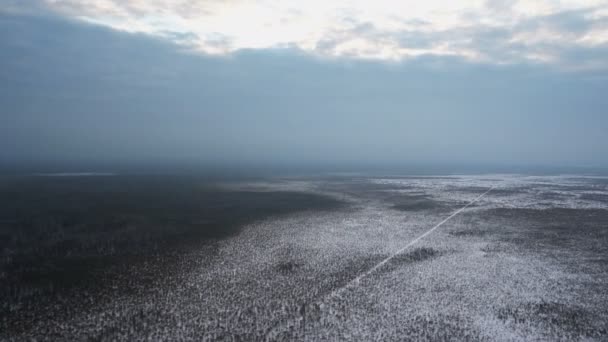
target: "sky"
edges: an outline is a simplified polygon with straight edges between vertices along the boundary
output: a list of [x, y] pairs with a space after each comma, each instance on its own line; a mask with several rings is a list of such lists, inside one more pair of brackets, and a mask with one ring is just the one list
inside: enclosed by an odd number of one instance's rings
[[570, 0], [365, 1], [143, 0], [3, 0], [0, 4], [0, 164], [41, 161], [78, 162], [323, 163], [405, 164], [410, 163], [490, 163], [528, 165], [608, 166], [608, 1]]

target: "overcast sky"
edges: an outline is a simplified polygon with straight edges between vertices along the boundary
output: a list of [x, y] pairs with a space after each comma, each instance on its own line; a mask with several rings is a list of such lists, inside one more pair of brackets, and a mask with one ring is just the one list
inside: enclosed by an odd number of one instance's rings
[[39, 161], [100, 161], [243, 162], [480, 163], [585, 166], [608, 166], [608, 2], [591, 0], [533, 1], [524, 0], [462, 1], [376, 1], [114, 0], [3, 0], [0, 5], [0, 162]]

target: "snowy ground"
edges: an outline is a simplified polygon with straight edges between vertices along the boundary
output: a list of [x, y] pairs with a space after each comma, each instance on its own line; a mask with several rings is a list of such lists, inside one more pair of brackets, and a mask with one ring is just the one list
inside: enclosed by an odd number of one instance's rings
[[[46, 339], [51, 340], [201, 340], [244, 341], [267, 340], [345, 341], [462, 340], [512, 341], [527, 340], [608, 340], [608, 178], [575, 176], [465, 175], [440, 177], [388, 177], [342, 176], [222, 183], [225, 191], [284, 191], [317, 194], [340, 200], [346, 205], [330, 210], [310, 210], [269, 217], [246, 224], [239, 234], [185, 250], [170, 266], [173, 272], [157, 271], [153, 260], [146, 264], [154, 275], [145, 291], [127, 293], [111, 289], [122, 286], [120, 282], [108, 287], [94, 306], [79, 302], [71, 314], [54, 316], [51, 308], [24, 329], [0, 333], [0, 340]], [[491, 191], [400, 254], [393, 254], [493, 187]], [[383, 260], [385, 264], [370, 273], [366, 273]], [[351, 281], [364, 273], [359, 282]]]

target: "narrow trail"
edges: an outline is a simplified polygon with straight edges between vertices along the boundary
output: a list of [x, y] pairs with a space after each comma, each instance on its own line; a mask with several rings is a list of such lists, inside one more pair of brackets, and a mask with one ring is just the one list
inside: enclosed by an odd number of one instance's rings
[[[398, 256], [427, 236], [436, 230], [451, 219], [456, 216], [469, 207], [477, 202], [495, 188], [495, 186], [493, 186], [461, 208], [452, 213], [451, 215], [411, 241], [400, 249], [377, 264], [368, 270], [362, 273], [344, 285], [335, 289], [330, 293], [315, 301], [316, 304], [338, 296], [346, 290], [357, 286], [363, 278], [367, 277], [385, 265], [391, 260]], [[271, 341], [281, 331], [280, 328], [285, 324], [278, 324], [270, 328], [264, 337], [264, 341]], [[286, 323], [284, 321], [280, 323]]]
[[476, 198], [464, 206], [453, 213], [445, 219], [424, 233], [419, 236], [397, 251], [368, 270], [341, 287], [336, 289], [326, 296], [324, 299], [331, 298], [338, 295], [348, 288], [358, 285], [362, 278], [363, 279], [376, 271], [387, 263], [424, 238], [440, 227], [448, 221], [481, 199], [495, 187], [493, 186]]

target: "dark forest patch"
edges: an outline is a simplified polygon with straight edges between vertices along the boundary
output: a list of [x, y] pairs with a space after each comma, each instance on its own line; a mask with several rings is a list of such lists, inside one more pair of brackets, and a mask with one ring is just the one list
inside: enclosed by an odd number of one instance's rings
[[[164, 270], [163, 276], [169, 278], [179, 254], [205, 241], [209, 243], [238, 233], [241, 227], [251, 222], [273, 216], [308, 210], [330, 210], [343, 207], [343, 203], [328, 197], [308, 193], [227, 191], [201, 180], [188, 178], [152, 176], [146, 177], [117, 176], [113, 177], [25, 177], [3, 181], [0, 188], [0, 293], [3, 299], [0, 314], [16, 319], [24, 312], [33, 317], [35, 311], [56, 299], [62, 301], [77, 293], [98, 292], [117, 279], [123, 279], [123, 273], [134, 265], [152, 262], [151, 266], [135, 268], [136, 272], [130, 271], [129, 283], [146, 284], [146, 280], [137, 281], [138, 277], [155, 278], [147, 270]], [[119, 285], [120, 289], [130, 287]]]
[[412, 250], [408, 252], [397, 255], [386, 263], [380, 270], [385, 273], [391, 272], [398, 268], [429, 260], [436, 258], [445, 253], [432, 248], [424, 247], [420, 247]]
[[580, 195], [580, 198], [584, 200], [589, 200], [598, 202], [603, 203], [608, 203], [608, 193], [584, 193]]
[[598, 326], [598, 322], [591, 313], [581, 307], [562, 303], [540, 301], [542, 302], [531, 302], [499, 309], [496, 314], [497, 318], [508, 323], [525, 326], [529, 325], [533, 325], [552, 333], [553, 337], [555, 330], [561, 331], [573, 337], [603, 337], [608, 336], [606, 322]]
[[423, 261], [437, 257], [442, 253], [432, 248], [420, 247], [421, 248], [416, 248], [406, 253], [400, 254], [391, 260], [391, 263], [402, 264], [407, 263], [411, 263]]
[[449, 234], [456, 237], [483, 237], [487, 235], [488, 231], [483, 229], [477, 228], [469, 228], [467, 229], [463, 229], [454, 231], [450, 231]]
[[480, 341], [481, 337], [474, 324], [465, 318], [457, 315], [437, 314], [429, 314], [412, 316], [405, 316], [403, 321], [398, 330], [398, 334], [403, 340], [412, 341]]
[[280, 273], [280, 274], [287, 275], [294, 273], [299, 269], [301, 265], [299, 263], [292, 261], [284, 261], [286, 262], [281, 262], [276, 265], [275, 267], [276, 271]]
[[505, 253], [512, 252], [514, 247], [510, 244], [501, 242], [491, 242], [493, 243], [489, 243], [481, 248], [479, 249], [483, 252], [488, 253]]
[[533, 249], [537, 251], [541, 248], [548, 251], [553, 250], [580, 250], [608, 256], [608, 210], [598, 209], [576, 209], [562, 208], [538, 209], [498, 208], [485, 211], [483, 215], [488, 215], [499, 219], [501, 228], [488, 231], [504, 242], [511, 242], [519, 246]]
[[374, 254], [370, 255], [363, 255], [359, 257], [351, 258], [339, 267], [339, 270], [331, 273], [323, 277], [320, 281], [323, 285], [319, 286], [319, 288], [324, 289], [318, 294], [318, 297], [323, 297], [324, 295], [344, 286], [361, 274], [366, 272], [388, 257], [386, 254]]
[[404, 211], [415, 211], [428, 210], [437, 208], [442, 207], [442, 203], [431, 199], [427, 196], [422, 194], [407, 195], [409, 194], [401, 194], [397, 196], [392, 196], [387, 199], [390, 203], [393, 203], [392, 208], [397, 210]]

